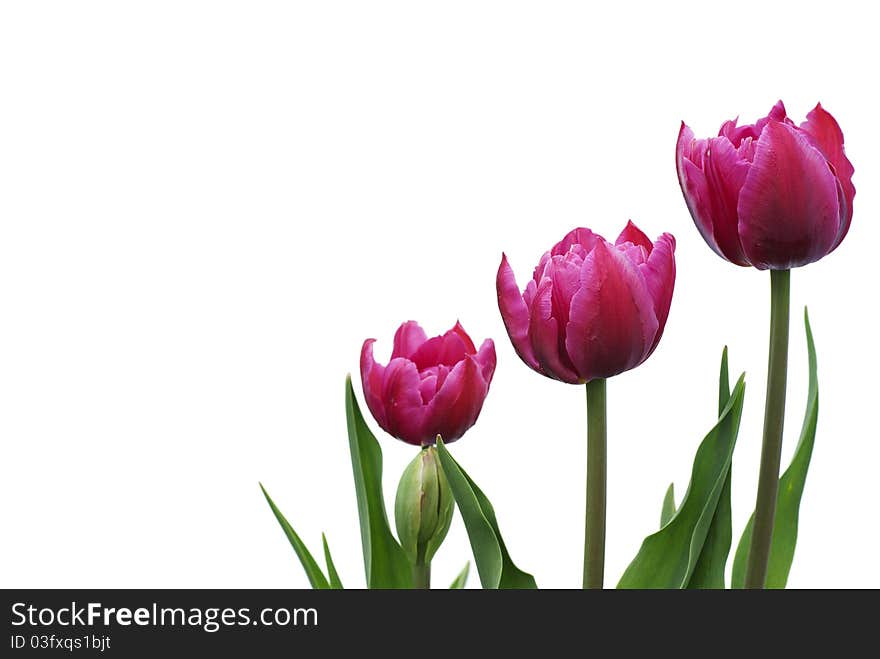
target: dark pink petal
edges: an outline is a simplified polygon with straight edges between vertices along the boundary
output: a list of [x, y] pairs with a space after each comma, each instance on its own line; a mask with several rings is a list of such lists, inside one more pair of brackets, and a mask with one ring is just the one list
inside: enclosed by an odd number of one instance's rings
[[653, 248], [653, 244], [649, 239], [630, 219], [627, 224], [616, 240], [615, 245], [621, 245], [627, 242], [643, 247], [649, 255]]
[[456, 329], [461, 326], [457, 324], [456, 327], [441, 336], [431, 338], [420, 346], [413, 354], [411, 358], [419, 370], [440, 364], [452, 367], [463, 359], [466, 354], [473, 354], [475, 350], [469, 337]]
[[426, 334], [417, 322], [413, 321], [407, 321], [401, 325], [395, 333], [391, 358], [403, 357], [409, 359], [418, 348], [422, 344], [427, 340]]
[[726, 137], [710, 139], [703, 164], [703, 170], [709, 192], [709, 199], [714, 239], [720, 250], [728, 260], [743, 265], [747, 264], [738, 233], [737, 204], [740, 190], [750, 169], [750, 164], [739, 157], [736, 150]]
[[839, 234], [835, 242], [834, 248], [842, 241], [848, 231], [853, 213], [853, 201], [855, 194], [855, 189], [852, 180], [854, 169], [852, 164], [845, 155], [843, 134], [834, 117], [823, 108], [820, 103], [807, 115], [807, 120], [801, 124], [800, 128], [809, 134], [814, 143], [832, 165], [842, 189], [846, 210], [842, 216], [843, 220]]
[[539, 284], [530, 311], [530, 320], [529, 335], [534, 355], [540, 367], [538, 370], [545, 375], [569, 383], [578, 383], [582, 381], [572, 366], [565, 351], [559, 324], [552, 314], [552, 301], [553, 289], [552, 280], [548, 277]]
[[559, 242], [551, 249], [551, 256], [564, 255], [570, 250], [573, 245], [581, 245], [584, 249], [584, 254], [589, 253], [598, 242], [604, 240], [587, 228], [576, 228], [571, 231]]
[[657, 332], [648, 354], [652, 353], [661, 338], [668, 316], [673, 295], [676, 274], [674, 254], [675, 246], [675, 239], [670, 233], [663, 233], [654, 244], [654, 249], [645, 264], [640, 267], [654, 305], [654, 309], [658, 324]]
[[582, 381], [613, 376], [637, 366], [649, 354], [658, 330], [658, 323], [645, 279], [638, 269], [622, 252], [602, 242], [595, 247], [585, 260], [582, 268], [580, 288], [572, 300], [569, 323], [566, 329], [566, 351]]
[[767, 116], [760, 119], [754, 124], [746, 124], [741, 126], [737, 126], [737, 120], [728, 121], [723, 124], [719, 132], [719, 137], [724, 136], [732, 143], [734, 147], [738, 148], [743, 140], [748, 139], [758, 139], [762, 132], [765, 125], [771, 121], [786, 122], [784, 123], [793, 124], [788, 117], [783, 103], [780, 99], [773, 107]]
[[[530, 322], [529, 317], [529, 308], [520, 293], [513, 271], [504, 254], [496, 278], [496, 285], [499, 309], [505, 326], [515, 350], [519, 356], [527, 365], [536, 370], [541, 371], [537, 361], [528, 336]], [[534, 287], [533, 280], [529, 285]]]
[[420, 445], [425, 442], [424, 421], [426, 407], [423, 403], [420, 391], [420, 376], [414, 363], [404, 358], [396, 358], [391, 360], [385, 370], [382, 394], [387, 424], [384, 428], [390, 434], [410, 444]]
[[483, 378], [488, 388], [493, 377], [496, 366], [496, 354], [493, 339], [486, 339], [481, 346], [474, 358], [479, 366]]
[[[723, 206], [725, 202], [716, 198], [718, 193], [710, 187], [709, 179], [701, 168], [707, 159], [705, 155], [708, 151], [709, 140], [695, 140], [691, 129], [682, 123], [677, 143], [676, 156], [677, 171], [680, 185], [688, 208], [696, 226], [706, 242], [718, 255], [739, 265], [748, 265], [738, 241], [732, 241], [729, 230], [722, 229], [720, 233], [725, 239], [724, 247], [716, 237], [715, 218], [716, 207]], [[718, 178], [717, 167], [712, 165], [714, 179]], [[702, 145], [703, 152], [697, 150], [697, 144]]]
[[457, 320], [455, 325], [450, 332], [455, 333], [464, 343], [467, 354], [475, 354], [476, 349], [472, 340], [464, 329], [459, 320]]
[[560, 328], [564, 328], [567, 323], [571, 299], [580, 285], [580, 268], [583, 261], [577, 254], [570, 252], [564, 256], [554, 256], [551, 264], [546, 271], [546, 276], [552, 283], [551, 293], [552, 310], [551, 314]]
[[476, 421], [488, 391], [488, 385], [481, 372], [481, 367], [473, 356], [467, 356], [454, 367], [427, 407], [424, 419], [422, 444], [431, 444], [438, 433], [446, 443], [454, 441], [462, 436]]
[[360, 365], [362, 384], [365, 400], [371, 413], [382, 428], [387, 430], [387, 422], [382, 395], [384, 384], [385, 367], [375, 362], [373, 352], [373, 345], [376, 339], [367, 339], [362, 346]]
[[738, 205], [739, 232], [744, 251], [751, 264], [760, 269], [784, 269], [801, 266], [816, 261], [832, 249], [838, 236], [841, 221], [837, 181], [825, 157], [801, 131], [787, 124], [773, 121], [766, 125], [756, 148], [755, 157], [740, 193]]

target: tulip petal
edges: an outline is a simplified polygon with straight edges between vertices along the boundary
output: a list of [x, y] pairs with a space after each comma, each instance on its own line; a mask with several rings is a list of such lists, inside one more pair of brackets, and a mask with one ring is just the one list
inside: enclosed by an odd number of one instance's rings
[[409, 359], [413, 354], [427, 339], [427, 335], [417, 322], [413, 321], [407, 321], [400, 326], [396, 332], [394, 338], [391, 359], [401, 357]]
[[480, 365], [473, 356], [469, 355], [455, 365], [438, 391], [426, 408], [424, 419], [423, 433], [425, 437], [423, 444], [432, 443], [438, 433], [445, 443], [450, 443], [461, 437], [476, 421], [487, 393], [488, 386], [482, 375]]
[[855, 189], [852, 183], [854, 167], [845, 155], [843, 134], [836, 120], [818, 103], [815, 108], [807, 115], [807, 120], [800, 125], [801, 129], [810, 135], [814, 143], [832, 165], [841, 186], [846, 207], [845, 213], [841, 216], [844, 220], [834, 246], [838, 246], [848, 232], [853, 212], [853, 201], [855, 194]]
[[648, 355], [652, 353], [658, 344], [663, 333], [669, 312], [673, 295], [676, 273], [674, 256], [675, 244], [675, 239], [670, 233], [663, 233], [654, 244], [654, 248], [645, 264], [640, 267], [654, 305], [655, 316], [658, 322], [658, 327]]
[[747, 263], [739, 237], [738, 230], [737, 204], [740, 190], [750, 169], [749, 163], [741, 158], [727, 137], [709, 139], [703, 169], [709, 191], [713, 232], [716, 243], [728, 260], [743, 265]]
[[801, 266], [818, 260], [833, 248], [840, 229], [840, 209], [836, 179], [825, 157], [798, 129], [781, 122], [771, 121], [766, 125], [756, 148], [754, 160], [741, 190], [738, 203], [739, 231], [744, 251], [751, 264], [760, 269], [785, 269]]
[[492, 339], [485, 339], [474, 358], [480, 367], [482, 376], [488, 387], [493, 377], [496, 366], [496, 355], [494, 343]]
[[573, 384], [583, 382], [571, 364], [566, 353], [558, 322], [553, 316], [553, 282], [548, 276], [538, 285], [530, 312], [530, 324], [528, 333], [536, 360], [540, 366], [539, 371], [545, 375], [561, 381]]
[[376, 339], [367, 339], [362, 346], [360, 365], [363, 391], [365, 400], [371, 413], [382, 428], [387, 430], [387, 419], [383, 402], [381, 397], [383, 388], [385, 367], [375, 362], [373, 351], [373, 345]]
[[414, 363], [406, 358], [396, 358], [391, 360], [385, 370], [381, 397], [384, 402], [387, 426], [383, 427], [390, 434], [408, 443], [415, 444], [425, 443], [430, 437], [425, 438], [424, 421], [426, 407], [423, 403], [420, 391], [420, 375]]
[[584, 262], [581, 273], [581, 287], [572, 299], [569, 322], [566, 331], [565, 348], [582, 381], [613, 376], [636, 366], [646, 358], [653, 344], [658, 328], [654, 307], [645, 279], [637, 266], [618, 250], [606, 245], [604, 241], [593, 249]]
[[463, 359], [466, 354], [473, 354], [475, 350], [469, 337], [463, 338], [459, 332], [453, 329], [440, 336], [434, 337], [426, 341], [412, 354], [411, 359], [420, 370], [441, 364], [451, 367]]
[[[499, 309], [506, 329], [517, 354], [530, 368], [541, 372], [528, 336], [529, 326], [529, 308], [519, 290], [513, 271], [504, 254], [496, 278], [496, 285]], [[534, 287], [533, 280], [529, 285]]]
[[[722, 210], [730, 207], [731, 203], [729, 196], [735, 184], [723, 186], [723, 181], [730, 178], [721, 175], [719, 170], [727, 170], [729, 155], [722, 146], [719, 156], [723, 162], [721, 167], [710, 164], [711, 174], [704, 173], [702, 168], [712, 156], [705, 157], [709, 150], [709, 140], [696, 140], [691, 129], [682, 122], [676, 149], [676, 162], [679, 181], [686, 203], [696, 226], [707, 244], [720, 256], [738, 265], [745, 266], [750, 265], [745, 258], [736, 231], [736, 218], [734, 213], [733, 224], [731, 229], [729, 213]], [[717, 208], [722, 208], [721, 216], [726, 220], [716, 227]], [[717, 184], [721, 180], [720, 192], [711, 185], [713, 181]], [[733, 207], [735, 211], [736, 197], [733, 198]]]
[[643, 247], [649, 255], [653, 248], [653, 244], [647, 236], [629, 219], [627, 224], [616, 240], [614, 245], [622, 245], [627, 242]]
[[560, 241], [551, 249], [551, 256], [566, 255], [573, 245], [578, 245], [582, 246], [584, 254], [589, 253], [596, 244], [603, 241], [603, 238], [592, 232], [589, 228], [574, 228]]

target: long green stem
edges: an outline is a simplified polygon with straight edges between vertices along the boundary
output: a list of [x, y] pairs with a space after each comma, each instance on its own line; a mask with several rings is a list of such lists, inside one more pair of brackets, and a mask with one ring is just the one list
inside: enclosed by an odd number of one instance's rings
[[775, 517], [782, 443], [786, 389], [789, 325], [790, 270], [772, 270], [771, 275], [771, 316], [767, 386], [761, 460], [752, 535], [744, 584], [745, 588], [759, 589], [765, 586]]
[[413, 565], [413, 586], [417, 589], [430, 589], [430, 576], [431, 566], [429, 561], [420, 560]]
[[583, 582], [583, 589], [602, 589], [604, 579], [604, 568], [606, 513], [607, 433], [606, 416], [606, 379], [594, 379], [586, 384], [587, 418], [588, 425], [587, 442], [587, 470], [586, 507]]

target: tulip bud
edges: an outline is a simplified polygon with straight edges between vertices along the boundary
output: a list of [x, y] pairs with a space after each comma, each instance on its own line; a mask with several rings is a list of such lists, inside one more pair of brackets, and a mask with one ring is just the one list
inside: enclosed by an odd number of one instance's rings
[[413, 564], [428, 564], [447, 534], [452, 519], [454, 500], [434, 445], [422, 449], [404, 471], [397, 490], [395, 505], [395, 519], [400, 543]]

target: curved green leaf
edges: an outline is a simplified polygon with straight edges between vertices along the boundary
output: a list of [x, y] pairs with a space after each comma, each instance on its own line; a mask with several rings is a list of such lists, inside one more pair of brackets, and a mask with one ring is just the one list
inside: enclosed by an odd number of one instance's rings
[[322, 533], [322, 540], [325, 558], [329, 579], [329, 584], [331, 589], [343, 589], [343, 587], [332, 558], [327, 540], [325, 534]]
[[501, 536], [494, 510], [489, 500], [452, 457], [439, 437], [437, 447], [441, 463], [466, 527], [482, 586], [487, 589], [533, 589], [537, 587], [533, 576], [519, 569], [512, 561]]
[[271, 509], [297, 555], [304, 569], [312, 587], [315, 589], [329, 589], [330, 585], [327, 579], [311, 554], [284, 516], [271, 499], [264, 487], [260, 484], [261, 489]]
[[367, 588], [380, 589], [386, 588], [405, 589], [413, 587], [411, 566], [403, 550], [391, 532], [388, 521], [382, 488], [382, 456], [381, 447], [364, 421], [354, 394], [350, 375], [346, 379], [346, 414], [351, 457], [359, 515]]
[[[808, 352], [809, 380], [806, 410], [799, 440], [790, 465], [780, 478], [766, 583], [766, 588], [780, 589], [786, 586], [796, 547], [799, 517], [799, 508], [812, 455], [817, 425], [819, 400], [816, 350], [806, 307], [804, 318]], [[737, 547], [733, 565], [732, 588], [743, 588], [752, 531], [753, 515], [749, 520]]]
[[[686, 587], [690, 589], [725, 589], [725, 571], [732, 541], [731, 489], [732, 467], [731, 463], [704, 543], [692, 575]], [[725, 345], [722, 355], [719, 380], [718, 414], [721, 415], [730, 398], [728, 359], [728, 350]]]
[[709, 532], [728, 473], [741, 417], [745, 385], [741, 375], [717, 423], [700, 444], [694, 460], [690, 484], [677, 512], [663, 528], [645, 539], [638, 553], [622, 576], [617, 588], [685, 588], [690, 582]]
[[468, 561], [464, 567], [454, 580], [450, 586], [450, 589], [464, 589], [469, 575], [470, 562]]
[[674, 494], [674, 483], [670, 483], [665, 495], [664, 498], [661, 511], [660, 528], [666, 525], [671, 519], [676, 512], [676, 508]]

